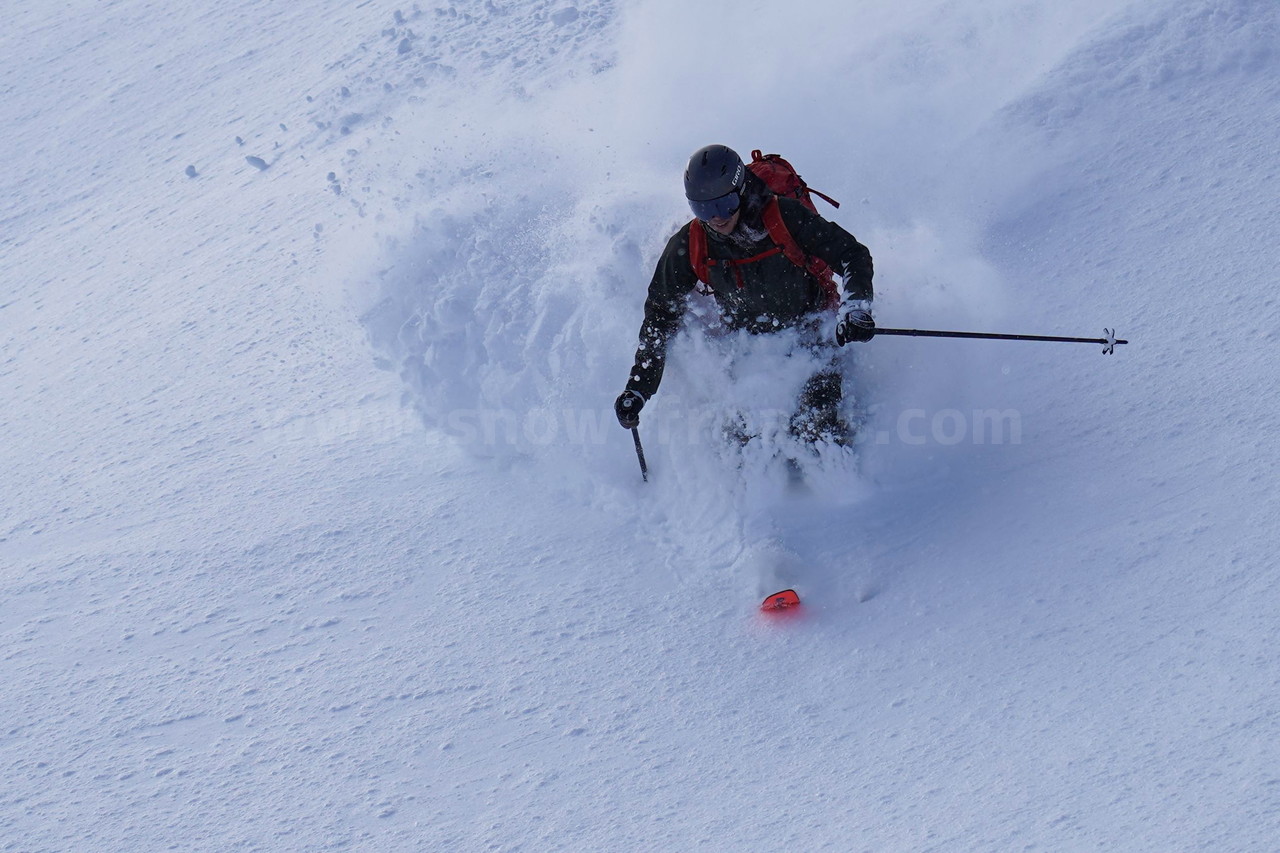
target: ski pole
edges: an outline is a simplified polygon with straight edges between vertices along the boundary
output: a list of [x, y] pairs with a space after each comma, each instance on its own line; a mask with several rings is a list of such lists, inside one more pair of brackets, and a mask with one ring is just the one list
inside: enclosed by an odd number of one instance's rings
[[877, 327], [874, 331], [875, 335], [982, 339], [1088, 343], [1103, 344], [1103, 354], [1112, 354], [1116, 345], [1128, 344], [1127, 340], [1117, 339], [1113, 329], [1104, 329], [1105, 338], [1093, 338], [1011, 334], [924, 330], [883, 328]]
[[636, 451], [643, 479], [647, 483], [648, 477], [648, 471], [643, 449], [637, 428], [633, 427], [631, 430], [633, 437]]

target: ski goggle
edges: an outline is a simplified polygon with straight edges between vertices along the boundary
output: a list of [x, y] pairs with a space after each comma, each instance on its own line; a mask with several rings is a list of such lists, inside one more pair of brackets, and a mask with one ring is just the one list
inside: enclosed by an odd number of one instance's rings
[[735, 190], [722, 196], [708, 200], [689, 200], [690, 209], [698, 219], [704, 221], [729, 219], [740, 208], [741, 198], [739, 191]]

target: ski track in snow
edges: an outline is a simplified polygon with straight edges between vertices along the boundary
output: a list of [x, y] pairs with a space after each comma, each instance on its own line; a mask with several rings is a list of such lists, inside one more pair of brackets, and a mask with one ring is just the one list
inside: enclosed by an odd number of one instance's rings
[[[1280, 831], [1272, 437], [1276, 303], [1280, 10], [1270, 1], [911, 4], [872, 9], [822, 3], [791, 12], [812, 46], [799, 56], [760, 17], [660, 0], [279, 7], [253, 2], [170, 11], [133, 1], [14, 12], [0, 50], [11, 166], [1, 178], [3, 461], [9, 476], [0, 524], [3, 660], [0, 849], [984, 849], [1269, 850]], [[791, 489], [767, 441], [729, 452], [716, 435], [744, 398], [756, 413], [781, 413], [811, 365], [772, 342], [684, 334], [642, 426], [653, 479], [646, 485], [610, 407], [629, 367], [651, 265], [683, 216], [678, 165], [708, 140], [781, 151], [845, 206], [832, 215], [873, 249], [881, 324], [1095, 335], [1112, 324], [1133, 343], [1106, 359], [1090, 347], [883, 338], [851, 352], [850, 412], [867, 418], [856, 455], [828, 451], [802, 491]], [[774, 582], [806, 595], [801, 618], [771, 623], [753, 612]], [[722, 87], [726, 56], [699, 36], [715, 27], [717, 44], [754, 45], [752, 60]]]

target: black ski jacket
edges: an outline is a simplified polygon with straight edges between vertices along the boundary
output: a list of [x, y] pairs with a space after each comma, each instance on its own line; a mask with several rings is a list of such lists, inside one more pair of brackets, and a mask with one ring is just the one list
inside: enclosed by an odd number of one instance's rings
[[[728, 328], [764, 333], [797, 326], [822, 311], [826, 295], [813, 277], [779, 253], [752, 263], [736, 266], [742, 280], [721, 265], [712, 265], [710, 288]], [[689, 257], [689, 222], [670, 239], [659, 261], [649, 287], [636, 357], [626, 387], [650, 399], [662, 380], [668, 343], [680, 328], [689, 295], [698, 282]], [[843, 300], [872, 300], [873, 263], [869, 250], [844, 229], [813, 212], [792, 198], [778, 199], [783, 221], [800, 249], [825, 261], [843, 280]], [[706, 228], [708, 253], [713, 260], [751, 258], [774, 247], [760, 216], [765, 196], [749, 180], [748, 199], [735, 232], [727, 237]]]

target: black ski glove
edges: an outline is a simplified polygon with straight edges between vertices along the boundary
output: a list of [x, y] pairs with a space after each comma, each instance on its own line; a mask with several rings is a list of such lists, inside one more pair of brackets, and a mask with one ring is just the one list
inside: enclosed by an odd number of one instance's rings
[[870, 341], [875, 333], [875, 323], [870, 311], [862, 308], [850, 308], [842, 316], [837, 324], [835, 332], [837, 345], [843, 346], [851, 342], [863, 342]]
[[626, 429], [633, 429], [637, 427], [639, 422], [639, 414], [645, 403], [645, 398], [636, 391], [626, 390], [615, 400], [615, 413], [621, 426]]

